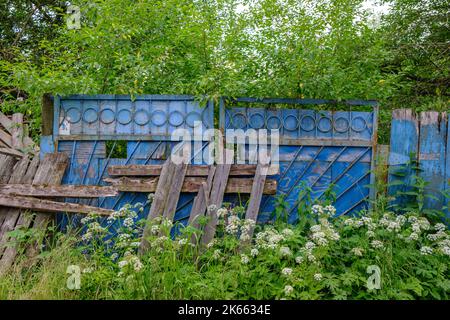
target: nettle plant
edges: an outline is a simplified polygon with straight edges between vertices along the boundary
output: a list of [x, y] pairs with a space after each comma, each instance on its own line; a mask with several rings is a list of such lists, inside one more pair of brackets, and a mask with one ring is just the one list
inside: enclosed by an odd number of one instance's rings
[[[404, 299], [423, 298], [448, 299], [450, 287], [449, 274], [450, 236], [445, 224], [431, 222], [416, 211], [398, 215], [393, 212], [370, 212], [358, 217], [336, 216], [336, 210], [332, 204], [316, 203], [298, 220], [308, 219], [308, 223], [299, 223], [291, 225], [281, 221], [271, 224], [257, 225], [251, 220], [244, 219], [246, 209], [241, 206], [218, 208], [217, 213], [219, 220], [216, 238], [203, 248], [198, 242], [207, 218], [201, 218], [199, 230], [190, 226], [173, 225], [172, 221], [162, 219], [153, 221], [150, 226], [151, 234], [148, 239], [150, 246], [147, 252], [140, 256], [137, 252], [144, 224], [143, 220], [137, 220], [136, 210], [140, 210], [144, 205], [126, 206], [107, 219], [107, 227], [102, 227], [97, 217], [89, 216], [83, 220], [86, 226], [83, 250], [89, 257], [83, 276], [85, 285], [81, 289], [80, 296], [89, 297], [101, 286], [105, 292], [101, 295], [107, 297], [114, 292], [114, 297], [129, 298], [156, 298], [169, 299], [176, 298], [199, 299], [209, 298], [274, 299]], [[380, 269], [381, 285], [376, 289], [368, 289], [368, 267], [376, 265]], [[118, 225], [113, 236], [107, 235], [112, 225]], [[254, 227], [256, 231], [252, 240], [248, 234]], [[213, 212], [217, 208], [207, 208]]]

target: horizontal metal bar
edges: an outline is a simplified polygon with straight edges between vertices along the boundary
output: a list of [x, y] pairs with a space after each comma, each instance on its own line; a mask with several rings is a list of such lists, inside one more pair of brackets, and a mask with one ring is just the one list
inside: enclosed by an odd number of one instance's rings
[[[171, 139], [171, 135], [162, 135], [140, 134], [122, 134], [104, 135], [102, 134], [98, 135], [94, 135], [78, 134], [76, 135], [61, 135], [56, 138], [60, 141], [66, 141], [81, 140], [85, 141], [106, 140], [117, 140], [140, 141], [159, 141], [180, 142]], [[211, 138], [206, 138], [200, 141], [209, 141]], [[191, 140], [194, 141], [194, 139]]]
[[259, 98], [237, 97], [236, 98], [230, 97], [223, 97], [226, 101], [231, 102], [239, 102], [256, 103], [279, 104], [287, 104], [310, 105], [335, 104], [343, 103], [343, 104], [355, 106], [378, 106], [378, 101], [374, 100], [345, 100], [341, 101], [326, 99], [307, 99], [285, 98]]
[[133, 98], [129, 95], [110, 95], [106, 94], [90, 95], [79, 94], [75, 95], [61, 96], [60, 99], [63, 100], [135, 100], [139, 100], [166, 101], [168, 100], [175, 101], [196, 100], [196, 98], [201, 99], [202, 97], [198, 97], [190, 95], [138, 95], [133, 97]]
[[369, 140], [360, 140], [338, 139], [324, 139], [316, 138], [312, 139], [310, 138], [306, 139], [302, 138], [290, 138], [280, 137], [279, 142], [280, 140], [280, 145], [287, 145], [310, 146], [344, 146], [367, 147], [371, 147], [373, 143]]
[[[97, 135], [92, 135], [78, 134], [76, 135], [61, 135], [56, 138], [60, 141], [66, 141], [81, 140], [86, 141], [105, 140], [109, 140], [148, 141], [168, 141], [177, 142], [171, 139], [171, 135], [159, 135], [143, 134], [137, 135], [131, 134]], [[316, 146], [344, 146], [367, 147], [371, 147], [373, 143], [369, 140], [359, 140], [337, 139], [323, 139], [317, 138], [313, 139], [309, 138], [306, 139], [302, 138], [291, 138], [279, 137], [280, 145]], [[210, 141], [206, 137], [203, 141]]]

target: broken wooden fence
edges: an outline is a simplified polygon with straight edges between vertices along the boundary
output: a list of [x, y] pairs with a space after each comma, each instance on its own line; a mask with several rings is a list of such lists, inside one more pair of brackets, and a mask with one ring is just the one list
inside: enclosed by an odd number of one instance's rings
[[[389, 180], [390, 184], [389, 193], [397, 196], [394, 203], [401, 206], [408, 202], [408, 192], [414, 192], [415, 176], [421, 177], [427, 184], [425, 188], [425, 199], [424, 208], [429, 209], [443, 210], [446, 206], [447, 216], [450, 217], [448, 208], [449, 204], [450, 180], [450, 126], [447, 112], [428, 111], [417, 114], [410, 109], [399, 109], [392, 112], [391, 136], [389, 162], [390, 169]], [[418, 165], [420, 170], [414, 169]]]

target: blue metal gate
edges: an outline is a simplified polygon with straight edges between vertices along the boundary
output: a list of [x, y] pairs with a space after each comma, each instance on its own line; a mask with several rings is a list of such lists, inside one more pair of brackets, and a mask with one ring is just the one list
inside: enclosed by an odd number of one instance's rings
[[[260, 129], [280, 129], [280, 173], [275, 177], [278, 181], [277, 195], [285, 194], [291, 221], [295, 221], [297, 204], [301, 201], [299, 185], [306, 185], [312, 188], [314, 199], [323, 196], [325, 190], [331, 183], [335, 185], [337, 196], [336, 206], [339, 214], [346, 214], [366, 207], [370, 192], [366, 185], [373, 181], [371, 170], [376, 142], [376, 126], [377, 120], [376, 103], [368, 101], [346, 101], [347, 105], [369, 105], [374, 107], [373, 112], [341, 111], [319, 111], [299, 109], [285, 109], [237, 107], [232, 104], [258, 103], [268, 105], [280, 104], [309, 105], [319, 105], [332, 103], [326, 100], [264, 99], [241, 98], [232, 100], [231, 105], [222, 98], [219, 109], [219, 128]], [[53, 136], [42, 137], [41, 148], [42, 153], [56, 151], [68, 153], [70, 164], [62, 184], [89, 185], [105, 185], [103, 179], [108, 177], [107, 167], [111, 165], [138, 164], [162, 164], [176, 142], [171, 140], [171, 132], [181, 127], [192, 133], [195, 121], [199, 121], [203, 129], [214, 128], [214, 104], [210, 100], [203, 106], [191, 96], [147, 95], [137, 96], [133, 101], [130, 96], [118, 95], [76, 95], [62, 98], [54, 97], [54, 121]], [[148, 194], [123, 192], [116, 197], [92, 200], [70, 199], [65, 201], [84, 202], [106, 208], [118, 209], [126, 203], [145, 203]], [[194, 194], [181, 194], [174, 221], [187, 222]], [[275, 196], [263, 196], [260, 219], [265, 221], [274, 209]], [[117, 141], [126, 141], [126, 158], [112, 158]], [[208, 144], [206, 140], [193, 150], [194, 154], [201, 152]], [[228, 201], [236, 201], [236, 196], [228, 196]], [[148, 207], [140, 215], [147, 216]], [[110, 147], [107, 153], [107, 140]]]
[[[335, 205], [338, 215], [357, 212], [367, 208], [374, 191], [373, 187], [369, 188], [374, 182], [373, 164], [377, 132], [377, 104], [373, 101], [345, 101], [347, 111], [322, 111], [299, 108], [291, 109], [285, 106], [294, 105], [301, 106], [308, 105], [316, 107], [336, 103], [333, 101], [323, 100], [273, 99], [236, 98], [238, 99], [223, 99], [221, 103], [221, 127], [225, 129], [260, 129], [279, 130], [279, 174], [274, 177], [278, 180], [277, 194], [273, 196], [263, 196], [260, 210], [259, 221], [267, 221], [275, 210], [277, 197], [283, 196], [289, 222], [294, 223], [297, 218], [299, 204], [310, 196], [312, 200], [323, 199], [328, 188], [332, 190], [336, 197]], [[351, 111], [352, 107], [363, 105], [373, 107], [372, 112]], [[246, 104], [264, 105], [262, 107], [250, 107]], [[306, 187], [311, 189], [310, 195], [303, 191]]]

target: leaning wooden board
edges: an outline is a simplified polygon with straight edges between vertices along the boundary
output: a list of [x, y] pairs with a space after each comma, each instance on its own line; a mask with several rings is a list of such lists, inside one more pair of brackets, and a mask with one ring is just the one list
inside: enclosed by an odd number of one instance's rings
[[[20, 228], [24, 225], [29, 226], [24, 222], [30, 220], [30, 215], [26, 213], [22, 210], [17, 208], [10, 208], [1, 227], [0, 236], [0, 246], [3, 247], [0, 252], [0, 274], [6, 271], [14, 262], [18, 252], [17, 246], [4, 246], [12, 240], [8, 232]], [[26, 171], [19, 181], [22, 183], [32, 183], [33, 178], [38, 168], [40, 161], [39, 157], [35, 156], [27, 165]], [[24, 162], [21, 166], [25, 166]], [[16, 165], [16, 170], [18, 171]], [[22, 161], [29, 160], [27, 159]]]
[[[68, 164], [68, 156], [64, 153], [52, 153], [50, 154], [45, 154], [44, 159], [42, 160], [33, 180], [33, 184], [59, 185], [61, 182]], [[32, 222], [32, 229], [45, 230], [47, 227], [48, 223], [52, 220], [54, 215], [47, 213], [37, 213], [33, 221], [30, 219], [25, 219], [24, 223], [28, 224]], [[37, 254], [40, 243], [38, 240], [36, 243], [30, 245], [27, 250], [27, 254], [29, 257], [33, 257]]]
[[8, 184], [0, 184], [0, 196], [3, 195], [31, 196], [36, 197], [57, 197], [80, 198], [114, 197], [118, 195], [118, 188], [113, 186], [104, 186], [82, 185], [62, 185], [56, 186], [42, 185], [20, 184], [9, 181], [11, 182]]

